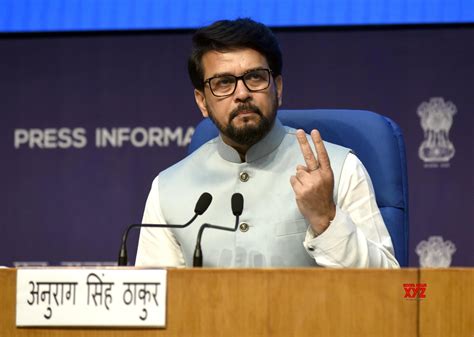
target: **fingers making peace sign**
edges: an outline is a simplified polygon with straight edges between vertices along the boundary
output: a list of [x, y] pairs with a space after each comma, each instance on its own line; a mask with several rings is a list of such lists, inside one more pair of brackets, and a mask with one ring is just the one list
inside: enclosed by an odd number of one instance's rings
[[294, 191], [298, 208], [303, 215], [310, 223], [314, 232], [318, 234], [322, 233], [329, 225], [330, 221], [335, 217], [336, 209], [333, 199], [334, 178], [330, 163], [329, 157], [319, 132], [316, 130], [312, 130], [311, 137], [315, 147], [317, 157], [316, 158], [307, 138], [306, 133], [302, 130], [297, 130], [296, 136], [306, 165], [298, 165], [296, 168], [296, 174], [290, 177], [290, 182]]

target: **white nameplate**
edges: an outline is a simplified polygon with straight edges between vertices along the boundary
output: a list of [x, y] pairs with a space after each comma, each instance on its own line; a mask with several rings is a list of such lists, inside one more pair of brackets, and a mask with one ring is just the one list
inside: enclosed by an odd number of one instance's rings
[[16, 326], [125, 326], [164, 327], [166, 323], [166, 270], [130, 269], [66, 269], [62, 268], [40, 269], [25, 269], [17, 270], [17, 287]]

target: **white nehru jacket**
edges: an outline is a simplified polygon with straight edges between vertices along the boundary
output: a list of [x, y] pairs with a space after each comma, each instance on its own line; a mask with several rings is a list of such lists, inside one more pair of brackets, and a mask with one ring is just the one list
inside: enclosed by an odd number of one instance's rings
[[204, 267], [306, 267], [310, 266], [395, 268], [399, 266], [395, 258], [391, 240], [376, 203], [373, 188], [367, 172], [358, 158], [347, 149], [325, 142], [335, 177], [334, 199], [336, 203], [336, 215], [328, 228], [318, 236], [314, 235], [310, 225], [298, 210], [289, 177], [295, 173], [297, 165], [304, 162], [295, 134], [295, 130], [284, 126], [277, 120], [267, 136], [248, 150], [245, 163], [241, 161], [237, 152], [218, 137], [206, 143], [188, 157], [159, 174], [153, 182], [145, 207], [143, 223], [182, 224], [191, 218], [196, 201], [204, 191], [213, 194], [213, 200], [208, 210], [186, 229], [142, 228], [135, 266], [174, 267], [192, 266], [192, 260], [198, 229], [204, 223], [228, 227], [234, 227], [235, 218], [232, 214], [230, 204], [232, 193], [239, 192], [244, 196], [244, 209], [239, 222], [243, 225], [235, 232], [206, 229], [203, 235], [202, 244]]

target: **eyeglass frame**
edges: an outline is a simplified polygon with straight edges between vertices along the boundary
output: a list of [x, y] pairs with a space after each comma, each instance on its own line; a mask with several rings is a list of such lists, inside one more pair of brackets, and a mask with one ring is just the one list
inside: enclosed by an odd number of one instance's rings
[[[268, 89], [270, 85], [271, 81], [271, 77], [273, 77], [273, 72], [271, 69], [267, 68], [258, 68], [256, 69], [252, 69], [247, 71], [243, 74], [240, 76], [236, 76], [231, 74], [214, 76], [207, 79], [203, 82], [204, 85], [208, 84], [211, 92], [215, 97], [226, 97], [230, 96], [234, 94], [237, 87], [238, 81], [241, 80], [246, 88], [251, 92], [259, 92]], [[223, 95], [216, 95], [213, 90], [210, 84], [210, 81], [216, 78], [227, 77], [225, 76], [229, 76], [235, 78], [235, 83], [234, 88], [231, 93]], [[263, 70], [269, 73], [268, 82], [266, 87], [258, 90], [250, 89], [244, 79], [245, 76], [255, 71], [260, 71], [262, 70]]]

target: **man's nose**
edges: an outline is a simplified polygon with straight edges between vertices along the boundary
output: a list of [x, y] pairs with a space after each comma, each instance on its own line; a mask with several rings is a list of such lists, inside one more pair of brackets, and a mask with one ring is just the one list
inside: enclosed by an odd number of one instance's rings
[[243, 79], [239, 79], [236, 84], [236, 88], [234, 94], [234, 99], [237, 101], [248, 101], [249, 97], [250, 98], [252, 93], [249, 90], [245, 85]]

